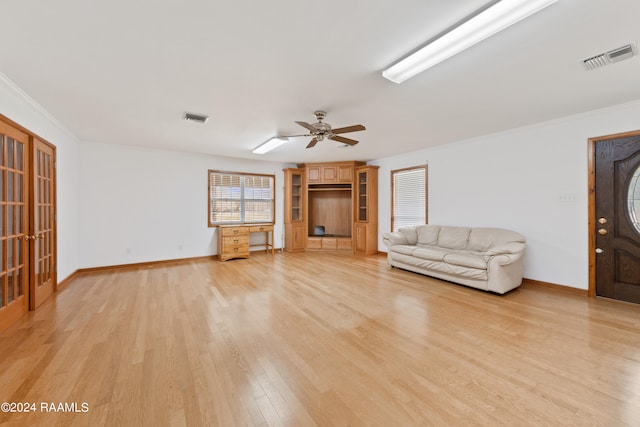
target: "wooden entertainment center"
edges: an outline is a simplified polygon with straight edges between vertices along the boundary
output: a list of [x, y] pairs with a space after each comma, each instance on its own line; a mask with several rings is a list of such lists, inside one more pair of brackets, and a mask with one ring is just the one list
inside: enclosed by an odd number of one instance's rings
[[285, 182], [285, 250], [291, 252], [308, 250], [313, 251], [351, 251], [357, 254], [377, 254], [377, 186], [378, 166], [367, 165], [363, 162], [348, 162], [316, 163], [301, 164], [296, 168], [284, 168]]

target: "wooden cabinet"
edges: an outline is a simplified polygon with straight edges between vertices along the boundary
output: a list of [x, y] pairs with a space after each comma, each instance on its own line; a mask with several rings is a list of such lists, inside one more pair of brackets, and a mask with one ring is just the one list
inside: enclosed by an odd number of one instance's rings
[[284, 169], [285, 177], [285, 250], [290, 251], [312, 250], [321, 251], [351, 251], [361, 254], [377, 254], [377, 178], [378, 166], [367, 166], [364, 162], [349, 162], [313, 163], [299, 165], [295, 168]]
[[360, 223], [356, 223], [355, 228], [354, 251], [357, 253], [366, 253], [367, 249], [367, 225]]
[[234, 258], [249, 258], [249, 227], [243, 226], [232, 226], [220, 225], [218, 233], [218, 260], [223, 261]]
[[309, 250], [352, 250], [352, 239], [348, 237], [313, 237], [309, 236], [308, 239], [306, 248]]
[[305, 164], [307, 180], [307, 184], [333, 184], [337, 183], [350, 184], [354, 181], [354, 167], [364, 164], [361, 162], [337, 162], [335, 163], [311, 164]]
[[306, 190], [305, 173], [304, 169], [299, 169], [289, 168], [284, 170], [285, 178], [285, 211], [284, 228], [285, 236], [284, 249], [287, 251], [300, 251], [305, 249], [307, 233], [306, 206]]
[[378, 201], [377, 195], [378, 177], [378, 166], [361, 166], [356, 168], [355, 199], [355, 209], [354, 228], [355, 238], [354, 249], [356, 253], [369, 255], [378, 253], [377, 245], [378, 223], [377, 207]]

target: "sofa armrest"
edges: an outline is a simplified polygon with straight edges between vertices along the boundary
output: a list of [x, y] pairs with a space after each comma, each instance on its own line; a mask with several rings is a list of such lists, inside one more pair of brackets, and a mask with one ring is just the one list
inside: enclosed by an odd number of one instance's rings
[[389, 248], [394, 245], [405, 245], [409, 243], [406, 238], [401, 232], [398, 231], [394, 232], [387, 232], [382, 235], [383, 243]]
[[488, 260], [490, 257], [498, 255], [523, 254], [525, 249], [526, 244], [521, 242], [509, 242], [504, 244], [496, 246], [490, 249], [484, 254], [485, 260]]
[[498, 265], [503, 266], [507, 266], [507, 265], [516, 263], [524, 257], [524, 251], [513, 253], [503, 253], [490, 256], [484, 258], [489, 262], [495, 261]]

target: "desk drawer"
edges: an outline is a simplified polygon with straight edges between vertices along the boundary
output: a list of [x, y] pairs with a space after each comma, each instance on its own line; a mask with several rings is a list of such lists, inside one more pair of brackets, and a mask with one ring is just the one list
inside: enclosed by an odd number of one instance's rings
[[233, 254], [242, 255], [248, 255], [249, 253], [249, 247], [246, 243], [242, 245], [235, 245], [225, 246], [223, 249], [222, 254], [225, 255]]
[[256, 225], [254, 226], [250, 226], [249, 229], [250, 232], [262, 232], [273, 231], [273, 225]]
[[249, 235], [247, 234], [238, 234], [240, 235], [230, 236], [223, 236], [223, 245], [225, 249], [229, 247], [241, 245], [248, 245], [249, 243]]
[[249, 231], [249, 227], [221, 227], [222, 235], [223, 236], [229, 236], [246, 235], [248, 236]]

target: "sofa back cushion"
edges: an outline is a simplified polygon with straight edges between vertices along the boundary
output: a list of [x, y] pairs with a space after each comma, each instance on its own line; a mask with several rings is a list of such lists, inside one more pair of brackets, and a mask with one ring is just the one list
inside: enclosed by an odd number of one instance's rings
[[457, 250], [467, 249], [468, 242], [471, 228], [467, 227], [445, 226], [441, 226], [439, 234], [437, 244], [439, 247]]
[[496, 246], [511, 242], [525, 242], [525, 238], [520, 234], [513, 231], [499, 228], [477, 227], [472, 229], [470, 234], [467, 248], [469, 251], [480, 252], [485, 252]]
[[417, 244], [423, 246], [432, 246], [437, 245], [438, 241], [439, 232], [441, 227], [437, 225], [426, 224], [417, 226]]
[[407, 239], [407, 243], [410, 245], [416, 245], [416, 244], [418, 240], [418, 234], [416, 228], [418, 227], [414, 226], [405, 226], [407, 227], [402, 227], [398, 229], [399, 232], [403, 234], [403, 236]]

